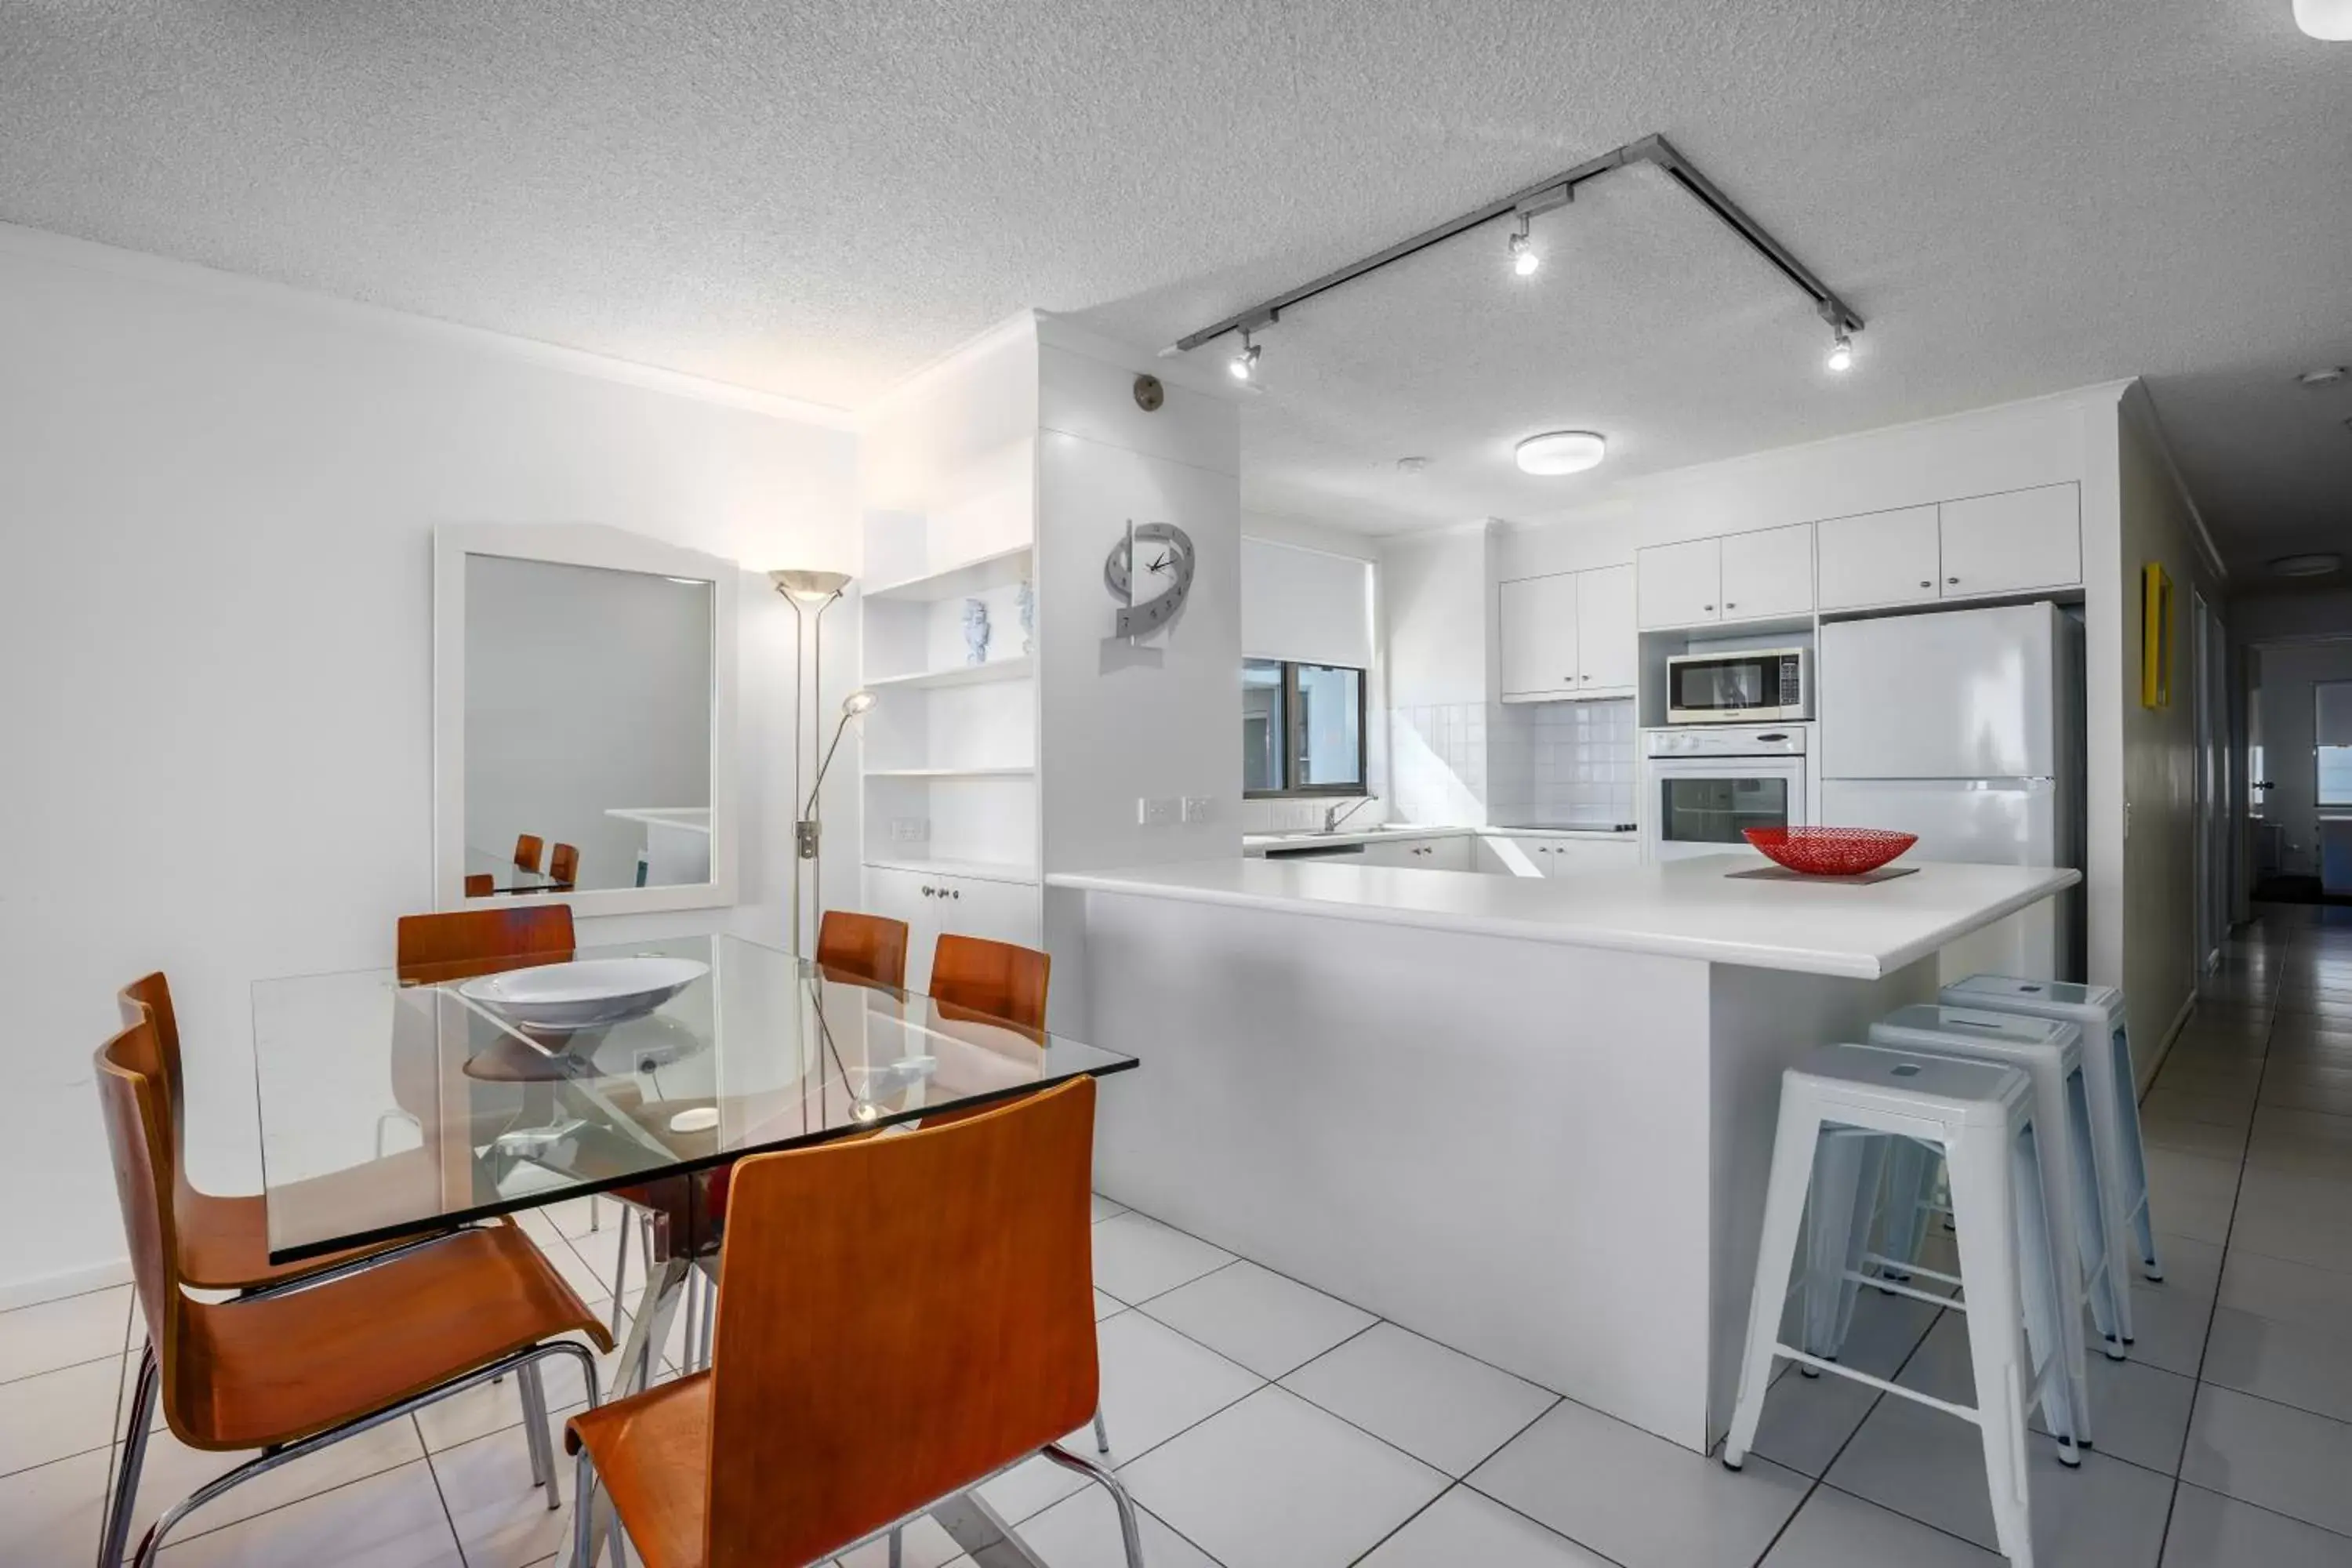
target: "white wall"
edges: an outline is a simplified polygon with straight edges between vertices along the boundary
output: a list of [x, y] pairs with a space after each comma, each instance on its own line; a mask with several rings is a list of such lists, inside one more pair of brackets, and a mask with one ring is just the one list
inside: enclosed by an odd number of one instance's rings
[[[0, 891], [0, 980], [14, 1006], [5, 1046], [11, 1090], [0, 1103], [0, 1179], [34, 1199], [0, 1210], [0, 1299], [105, 1274], [125, 1253], [91, 1079], [90, 1054], [116, 1026], [114, 990], [152, 967], [171, 973], [186, 1039], [192, 1168], [202, 1184], [248, 1192], [256, 1182], [247, 988], [256, 978], [390, 963], [395, 917], [431, 906], [430, 533], [436, 522], [595, 521], [630, 529], [744, 563], [856, 569], [851, 434], [772, 400], [22, 230], [0, 228], [0, 519], [9, 547], [0, 583], [0, 672], [11, 753], [0, 774], [0, 812], [16, 836]], [[740, 632], [741, 907], [589, 924], [587, 941], [720, 926], [774, 941], [782, 933], [792, 617], [761, 578], [746, 576]], [[833, 822], [854, 821], [854, 786], [827, 807]], [[826, 671], [851, 671], [846, 639]], [[828, 876], [855, 887], [848, 856]]]
[[610, 816], [613, 809], [710, 805], [710, 692], [716, 603], [709, 584], [682, 584], [661, 575], [477, 554], [467, 557], [464, 831], [467, 846], [501, 853], [526, 833], [580, 851], [575, 885], [584, 889], [631, 888], [646, 832], [644, 824]]
[[[1130, 395], [1134, 374], [1151, 367], [1148, 354], [1119, 362], [1046, 339], [1041, 350], [1038, 531], [1039, 696], [1045, 865], [1047, 873], [1238, 855], [1241, 793], [1239, 691], [1241, 653], [1239, 432], [1234, 404], [1170, 381], [1162, 407], [1146, 414]], [[1176, 522], [1194, 543], [1195, 574], [1185, 605], [1171, 625], [1135, 647], [1111, 634], [1117, 607], [1104, 585], [1104, 562], [1129, 523]], [[1208, 797], [1208, 822], [1145, 826], [1138, 822], [1139, 798]]]

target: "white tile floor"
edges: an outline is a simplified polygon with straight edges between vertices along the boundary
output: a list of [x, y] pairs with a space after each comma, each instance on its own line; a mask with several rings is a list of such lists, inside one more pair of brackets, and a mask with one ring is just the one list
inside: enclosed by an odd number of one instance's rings
[[[1097, 1306], [1112, 1458], [1142, 1506], [1151, 1568], [1956, 1568], [1998, 1563], [1971, 1429], [1946, 1416], [1839, 1379], [1780, 1378], [1752, 1460], [1738, 1475], [1104, 1199], [1097, 1201]], [[2033, 1481], [2038, 1562], [2057, 1568], [2352, 1568], [2352, 911], [2277, 907], [2242, 932], [2145, 1103], [2167, 1283], [2134, 1286], [2140, 1337], [2127, 1363], [2091, 1358], [2099, 1445], [2073, 1473], [2038, 1444]], [[235, 1491], [192, 1520], [166, 1555], [177, 1564], [526, 1567], [553, 1561], [568, 1524], [531, 1490], [512, 1389], [482, 1389]], [[137, 1338], [127, 1289], [0, 1313], [0, 1562], [32, 1568], [91, 1561], [115, 1411]], [[1000, 1478], [985, 1492], [1052, 1568], [1118, 1568], [1118, 1531], [1106, 1496], [1039, 1462]], [[1848, 1361], [1912, 1388], [1967, 1395], [1967, 1348], [1954, 1315], [1901, 1299], [1864, 1296]], [[534, 1237], [592, 1302], [609, 1300], [614, 1232], [574, 1203], [526, 1222]], [[141, 1521], [226, 1463], [181, 1449], [163, 1435], [152, 1448]], [[974, 1568], [929, 1524], [908, 1534], [908, 1568]], [[882, 1568], [877, 1547], [845, 1559], [845, 1568]], [[551, 1404], [580, 1394], [551, 1376]]]

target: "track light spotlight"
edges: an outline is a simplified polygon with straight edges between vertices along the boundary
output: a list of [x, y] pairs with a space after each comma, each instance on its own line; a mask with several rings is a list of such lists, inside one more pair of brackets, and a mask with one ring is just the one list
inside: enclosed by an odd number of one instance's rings
[[1853, 349], [1850, 336], [1842, 329], [1834, 334], [1832, 346], [1826, 357], [1826, 367], [1833, 372], [1843, 373], [1851, 368], [1853, 361]]
[[1249, 331], [1245, 328], [1242, 332], [1244, 347], [1229, 362], [1229, 372], [1237, 381], [1248, 382], [1254, 378], [1261, 353], [1260, 347], [1252, 342]]
[[1519, 217], [1517, 229], [1508, 240], [1508, 250], [1513, 259], [1513, 271], [1519, 277], [1530, 276], [1537, 272], [1542, 263], [1540, 254], [1533, 247], [1529, 230], [1530, 217], [1523, 212]]

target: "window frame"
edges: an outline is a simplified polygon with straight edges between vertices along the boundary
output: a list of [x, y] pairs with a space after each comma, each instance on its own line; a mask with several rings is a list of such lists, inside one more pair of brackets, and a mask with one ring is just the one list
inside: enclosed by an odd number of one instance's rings
[[[1284, 787], [1270, 789], [1244, 789], [1244, 799], [1319, 798], [1368, 796], [1369, 793], [1369, 669], [1318, 660], [1298, 660], [1245, 658], [1244, 665], [1276, 665], [1282, 670], [1280, 688], [1286, 742], [1277, 758]], [[1298, 673], [1302, 668], [1344, 671], [1356, 675], [1358, 743], [1354, 781], [1346, 783], [1300, 785], [1295, 784], [1306, 757], [1306, 705], [1301, 700]]]

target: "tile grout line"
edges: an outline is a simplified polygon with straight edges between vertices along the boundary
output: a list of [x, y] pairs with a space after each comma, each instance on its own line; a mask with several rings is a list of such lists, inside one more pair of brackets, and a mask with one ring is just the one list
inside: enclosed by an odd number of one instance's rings
[[458, 1531], [430, 1450], [426, 1444], [416, 1412], [412, 1411], [407, 1417], [424, 1457], [427, 1477], [435, 1490], [436, 1498], [449, 1532], [451, 1543], [461, 1565], [470, 1564], [471, 1560]]

